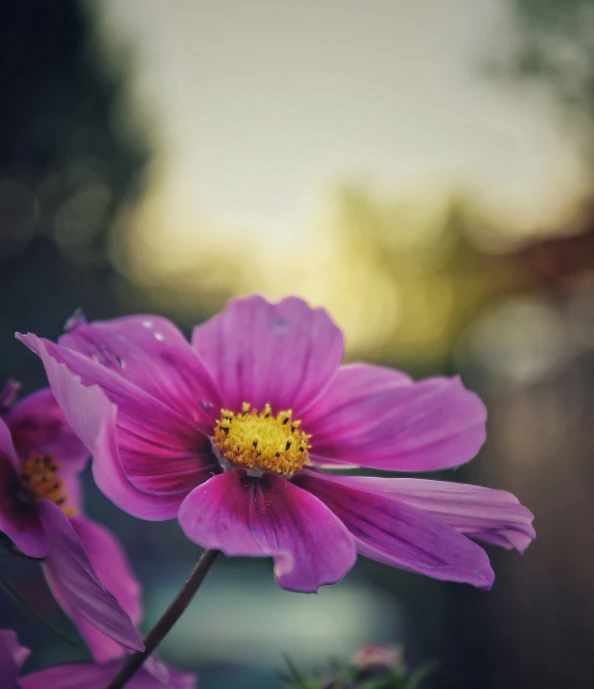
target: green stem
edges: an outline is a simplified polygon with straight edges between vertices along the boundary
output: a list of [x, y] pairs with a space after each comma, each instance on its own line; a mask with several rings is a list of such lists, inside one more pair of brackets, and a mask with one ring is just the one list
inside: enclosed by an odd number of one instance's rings
[[205, 550], [186, 583], [176, 598], [146, 637], [144, 641], [145, 650], [131, 655], [122, 669], [106, 689], [121, 689], [134, 675], [140, 668], [144, 662], [148, 658], [171, 629], [188, 606], [213, 564], [218, 554], [217, 550]]

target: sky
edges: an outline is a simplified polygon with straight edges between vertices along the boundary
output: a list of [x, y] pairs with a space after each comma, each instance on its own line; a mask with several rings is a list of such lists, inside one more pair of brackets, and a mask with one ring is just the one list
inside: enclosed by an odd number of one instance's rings
[[324, 0], [249, 0], [221, 0], [215, 3], [198, 0], [126, 0], [107, 0], [102, 5], [109, 38], [126, 47], [134, 61], [131, 101], [157, 137], [157, 159], [151, 191], [159, 196], [165, 212], [205, 218], [225, 227], [259, 232], [274, 242], [298, 237], [334, 185], [360, 179], [383, 193], [404, 196], [436, 188], [469, 190], [495, 214], [522, 230], [556, 214], [582, 180], [576, 144], [571, 145], [545, 94], [532, 87], [507, 85], [488, 78], [481, 67], [509, 42], [508, 25], [502, 0]]
[[[417, 333], [404, 315], [427, 284], [415, 283], [398, 293], [391, 278], [340, 252], [344, 242], [338, 203], [340, 189], [352, 185], [366, 190], [380, 206], [403, 202], [406, 212], [389, 228], [395, 239], [429, 246], [439, 217], [453, 193], [472, 199], [495, 224], [506, 243], [557, 227], [587, 185], [578, 143], [568, 132], [545, 87], [487, 76], [488, 64], [511, 49], [514, 26], [505, 12], [510, 0], [222, 0], [125, 0], [101, 0], [97, 5], [106, 55], [117, 62], [123, 55], [131, 69], [126, 106], [148, 132], [154, 155], [143, 200], [123, 215], [113, 238], [113, 263], [134, 283], [149, 293], [157, 308], [178, 308], [178, 317], [193, 322], [199, 301], [217, 309], [225, 295], [257, 291], [275, 299], [292, 292], [331, 310], [355, 348], [393, 339], [394, 326], [414, 342], [434, 342], [449, 310], [430, 296], [417, 310], [425, 324]], [[449, 299], [447, 289], [433, 285], [439, 299]]]

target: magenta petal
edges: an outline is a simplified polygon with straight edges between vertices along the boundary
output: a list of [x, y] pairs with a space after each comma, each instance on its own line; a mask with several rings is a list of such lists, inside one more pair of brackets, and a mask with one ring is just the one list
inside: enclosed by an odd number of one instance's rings
[[315, 428], [316, 420], [336, 412], [343, 406], [349, 407], [357, 403], [364, 403], [369, 397], [387, 392], [396, 388], [415, 385], [410, 377], [400, 371], [377, 365], [361, 363], [354, 363], [341, 366], [331, 384], [321, 397], [310, 407], [302, 418], [303, 422]]
[[210, 431], [218, 415], [220, 407], [218, 392], [205, 366], [183, 335], [171, 322], [164, 318], [150, 315], [136, 315], [105, 321], [96, 321], [89, 324], [81, 320], [74, 323], [71, 331], [59, 338], [59, 344], [74, 350], [94, 360], [130, 381], [183, 416], [188, 418], [203, 431]]
[[0, 414], [5, 414], [13, 405], [21, 388], [21, 384], [19, 381], [12, 379], [7, 379], [2, 390], [0, 390]]
[[40, 517], [37, 505], [24, 495], [20, 497], [22, 489], [20, 482], [11, 465], [0, 455], [0, 531], [6, 534], [11, 540], [25, 555], [35, 558], [40, 558], [46, 555], [50, 546], [50, 540], [46, 529]]
[[[36, 672], [21, 678], [20, 685], [22, 689], [105, 689], [115, 677], [123, 665], [121, 661], [99, 665], [88, 663], [74, 663], [53, 667]], [[166, 681], [161, 681], [150, 673], [143, 667], [126, 685], [126, 689], [196, 689], [196, 677], [170, 669]]]
[[368, 557], [393, 566], [427, 575], [437, 579], [468, 583], [481, 588], [490, 588], [495, 578], [485, 551], [454, 529], [437, 518], [405, 503], [375, 491], [361, 490], [358, 485], [359, 478], [331, 477], [313, 471], [304, 471], [295, 477], [295, 483], [322, 500], [343, 522], [356, 540], [358, 552]]
[[[107, 416], [96, 437], [92, 469], [94, 478], [97, 485], [107, 497], [123, 510], [136, 517], [151, 521], [160, 521], [174, 518], [177, 514], [185, 496], [190, 492], [193, 485], [188, 482], [188, 487], [186, 491], [160, 494], [148, 493], [138, 489], [123, 470], [116, 443], [116, 411], [112, 408], [112, 413]], [[206, 469], [201, 472], [202, 480], [207, 480], [216, 469], [210, 470]], [[161, 470], [166, 470], [166, 464]]]
[[42, 500], [39, 504], [42, 517], [51, 535], [52, 541], [49, 552], [43, 563], [44, 573], [52, 589], [60, 592], [61, 602], [66, 608], [81, 616], [113, 640], [131, 649], [140, 650], [144, 648], [141, 638], [131, 621], [112, 594], [106, 591], [99, 581], [80, 541], [69, 520], [59, 507], [47, 500]]
[[328, 389], [303, 417], [303, 429], [312, 436], [311, 458], [314, 464], [346, 464], [388, 470], [422, 472], [457, 466], [473, 458], [485, 440], [486, 409], [480, 399], [464, 387], [459, 379], [434, 378], [411, 384], [403, 375], [389, 369], [360, 365], [342, 367]]
[[178, 517], [181, 526], [188, 538], [205, 548], [219, 549], [229, 556], [274, 557], [275, 575], [280, 586], [294, 591], [315, 592], [320, 586], [337, 582], [354, 564], [356, 557], [353, 539], [338, 518], [316, 498], [293, 485], [279, 475], [266, 473], [261, 477], [249, 477], [244, 470], [232, 470], [211, 479], [194, 490], [183, 503]]
[[[134, 625], [138, 624], [141, 616], [140, 587], [129, 566], [122, 548], [115, 538], [104, 528], [85, 518], [77, 517], [71, 519], [71, 523], [102, 586], [115, 597]], [[67, 614], [75, 623], [97, 663], [103, 663], [122, 656], [124, 652], [122, 646], [107, 636], [81, 615], [79, 611], [71, 605], [72, 601], [64, 590], [62, 581], [53, 576], [47, 580], [56, 599]]]
[[6, 462], [11, 466], [15, 472], [19, 472], [20, 468], [20, 464], [14, 446], [10, 430], [2, 418], [0, 418], [0, 457], [3, 457]]
[[39, 516], [36, 504], [30, 500], [22, 488], [18, 469], [19, 465], [14, 450], [8, 429], [0, 418], [0, 531], [6, 534], [21, 551], [30, 557], [42, 557], [47, 554], [50, 543], [46, 530]]
[[64, 492], [67, 497], [66, 502], [61, 506], [65, 509], [70, 508], [73, 514], [79, 514], [82, 510], [81, 487], [80, 482], [80, 478], [78, 474], [73, 474], [64, 477], [60, 476], [63, 482]]
[[204, 324], [194, 329], [192, 343], [201, 358], [205, 361], [218, 385], [224, 406], [236, 411], [245, 401], [260, 410], [268, 401], [275, 411], [291, 408], [297, 417], [326, 387], [340, 365], [344, 348], [342, 334], [323, 309], [313, 309], [304, 301], [291, 297], [273, 305], [257, 295], [247, 298], [230, 300], [224, 310]]
[[505, 491], [452, 482], [402, 478], [386, 478], [358, 477], [349, 479], [349, 484], [363, 490], [390, 496], [433, 515], [463, 534], [475, 540], [480, 540], [509, 549], [514, 547], [522, 553], [536, 536], [532, 525], [533, 515], [528, 509], [521, 505], [515, 496]]
[[82, 470], [89, 454], [87, 450], [70, 428], [50, 389], [43, 389], [26, 397], [9, 411], [5, 419], [10, 429], [17, 454], [23, 461], [33, 452], [41, 454], [53, 454], [61, 466], [61, 476]]
[[220, 470], [212, 452], [209, 439], [175, 412], [112, 371], [78, 354], [31, 335], [20, 338], [42, 358], [53, 391], [73, 430], [93, 454], [93, 472], [98, 485], [109, 498], [125, 511], [142, 518], [156, 520], [174, 517], [185, 495], [197, 485]]
[[17, 681], [21, 668], [30, 654], [29, 649], [20, 646], [15, 631], [4, 629], [0, 629], [0, 686], [4, 689], [19, 689], [19, 682]]

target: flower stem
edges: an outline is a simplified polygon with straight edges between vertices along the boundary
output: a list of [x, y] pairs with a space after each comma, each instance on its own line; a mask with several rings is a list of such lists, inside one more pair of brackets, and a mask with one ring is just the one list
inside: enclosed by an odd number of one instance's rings
[[144, 640], [145, 650], [137, 652], [130, 656], [125, 665], [106, 689], [121, 689], [133, 676], [140, 668], [144, 662], [152, 653], [178, 620], [189, 604], [214, 563], [219, 551], [213, 550], [205, 550], [195, 567], [186, 583], [178, 595]]

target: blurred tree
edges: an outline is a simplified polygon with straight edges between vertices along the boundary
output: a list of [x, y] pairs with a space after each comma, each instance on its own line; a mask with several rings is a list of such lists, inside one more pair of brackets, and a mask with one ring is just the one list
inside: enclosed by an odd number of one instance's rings
[[14, 331], [31, 329], [54, 336], [74, 307], [81, 305], [98, 315], [115, 315], [118, 309], [112, 288], [114, 273], [107, 260], [106, 231], [127, 195], [138, 188], [147, 153], [145, 142], [126, 114], [121, 102], [126, 69], [111, 74], [103, 67], [90, 10], [94, 5], [73, 0], [17, 0], [3, 3], [0, 12], [0, 131], [0, 291], [3, 297], [0, 303], [4, 357], [0, 377], [24, 374], [27, 352], [11, 340]]
[[360, 337], [351, 342], [351, 357], [356, 358], [372, 358], [385, 363], [415, 369], [418, 374], [448, 367], [460, 337], [474, 318], [500, 291], [488, 266], [489, 257], [474, 242], [476, 227], [489, 226], [486, 217], [470, 199], [462, 196], [445, 198], [439, 203], [414, 206], [424, 210], [416, 216], [405, 203], [380, 201], [364, 190], [350, 188], [343, 191], [337, 199], [336, 217], [331, 230], [336, 237], [334, 260], [338, 268], [334, 286], [337, 294], [349, 294], [345, 307], [351, 318], [361, 323]]
[[506, 0], [511, 9], [515, 33], [511, 55], [495, 55], [504, 73], [515, 78], [538, 79], [548, 84], [571, 121], [585, 136], [586, 148], [585, 153], [594, 166], [594, 0]]

